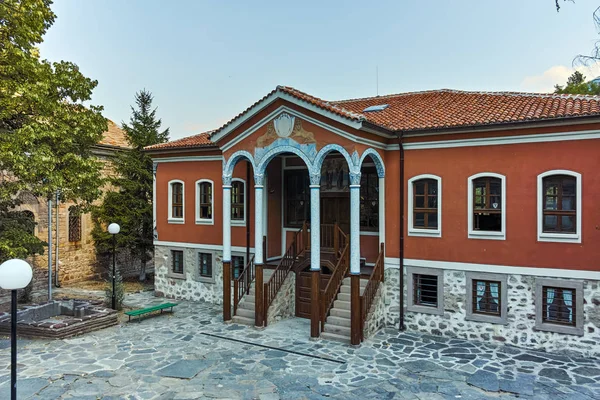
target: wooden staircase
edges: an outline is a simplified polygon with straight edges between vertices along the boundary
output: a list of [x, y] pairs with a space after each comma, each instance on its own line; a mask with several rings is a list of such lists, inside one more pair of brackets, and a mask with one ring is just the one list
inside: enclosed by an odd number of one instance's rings
[[[324, 324], [324, 329], [320, 336], [324, 339], [339, 341], [345, 343], [350, 343], [351, 323], [351, 277], [346, 277], [343, 281], [336, 299]], [[369, 279], [360, 279], [360, 295], [362, 296]]]
[[[250, 285], [250, 289], [248, 293], [244, 295], [238, 304], [235, 314], [232, 318], [233, 323], [243, 324], [251, 326], [255, 326], [255, 280]], [[274, 269], [263, 269], [263, 275], [265, 280], [269, 280], [274, 272]]]

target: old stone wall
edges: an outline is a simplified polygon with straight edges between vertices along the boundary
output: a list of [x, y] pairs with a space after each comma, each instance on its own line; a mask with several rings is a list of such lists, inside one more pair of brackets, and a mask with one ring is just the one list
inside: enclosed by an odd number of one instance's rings
[[[183, 299], [195, 301], [205, 301], [215, 304], [222, 304], [223, 282], [223, 272], [222, 253], [205, 250], [198, 248], [173, 248], [166, 246], [155, 246], [154, 256], [155, 274], [155, 292], [157, 296], [164, 296], [168, 298], [179, 299]], [[213, 279], [200, 278], [198, 266], [198, 251], [209, 252], [214, 253], [213, 262]], [[184, 274], [180, 277], [174, 277], [170, 272], [170, 253], [172, 249], [184, 251]]]
[[269, 326], [284, 319], [290, 318], [295, 316], [295, 295], [296, 277], [295, 273], [289, 273], [267, 312], [267, 326]]
[[[500, 344], [508, 344], [520, 347], [553, 352], [561, 352], [591, 357], [600, 355], [600, 285], [598, 281], [583, 281], [584, 295], [584, 311], [583, 336], [542, 331], [535, 329], [535, 277], [526, 275], [507, 275], [508, 303], [506, 324], [485, 323], [466, 320], [466, 275], [465, 271], [444, 270], [444, 288], [443, 292], [444, 312], [440, 315], [405, 311], [405, 325], [408, 331], [417, 331], [435, 335], [447, 336]], [[399, 273], [397, 268], [387, 268], [386, 275], [384, 302], [385, 306], [386, 326], [398, 328], [399, 318]], [[405, 285], [408, 279], [405, 273]], [[405, 290], [405, 308], [407, 303]]]
[[380, 284], [372, 304], [371, 308], [368, 312], [363, 331], [363, 335], [365, 339], [367, 339], [375, 334], [379, 330], [385, 327], [386, 323], [386, 314], [385, 316], [386, 309], [385, 304], [383, 300], [385, 289], [383, 284]]

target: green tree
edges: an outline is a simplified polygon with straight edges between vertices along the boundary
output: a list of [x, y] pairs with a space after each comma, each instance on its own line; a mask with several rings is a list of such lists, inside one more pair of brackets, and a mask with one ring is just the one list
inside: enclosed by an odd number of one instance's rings
[[30, 230], [19, 228], [17, 215], [13, 212], [15, 204], [13, 200], [20, 190], [26, 189], [43, 198], [52, 198], [57, 189], [61, 189], [61, 199], [78, 202], [85, 207], [99, 196], [102, 183], [100, 172], [102, 164], [91, 154], [91, 149], [100, 139], [107, 126], [100, 106], [84, 106], [84, 102], [89, 101], [97, 82], [84, 76], [74, 63], [63, 61], [52, 63], [40, 58], [37, 45], [43, 41], [43, 36], [56, 18], [50, 7], [51, 0], [1, 0], [0, 5], [0, 170], [6, 178], [0, 181], [0, 219], [11, 226], [12, 246], [19, 249], [18, 253], [23, 256], [42, 251], [39, 245], [44, 244], [32, 235]]
[[101, 253], [107, 252], [111, 247], [112, 239], [104, 227], [113, 221], [121, 225], [121, 230], [117, 237], [119, 247], [128, 249], [133, 257], [141, 261], [140, 281], [146, 280], [146, 264], [151, 258], [153, 247], [153, 212], [152, 208], [153, 190], [153, 163], [151, 158], [143, 149], [147, 146], [167, 142], [169, 130], [160, 131], [162, 121], [156, 117], [156, 108], [152, 108], [153, 97], [150, 92], [143, 90], [134, 95], [137, 108], [131, 107], [132, 113], [129, 124], [122, 123], [128, 141], [132, 148], [119, 154], [115, 162], [115, 171], [117, 175], [111, 182], [120, 190], [106, 194], [101, 206], [94, 209], [93, 214], [95, 225], [92, 234], [96, 242], [97, 249]]
[[600, 95], [600, 85], [593, 82], [586, 82], [586, 78], [580, 71], [575, 71], [567, 80], [567, 84], [564, 86], [559, 85], [555, 85], [555, 93], [562, 94], [573, 94], [596, 95]]

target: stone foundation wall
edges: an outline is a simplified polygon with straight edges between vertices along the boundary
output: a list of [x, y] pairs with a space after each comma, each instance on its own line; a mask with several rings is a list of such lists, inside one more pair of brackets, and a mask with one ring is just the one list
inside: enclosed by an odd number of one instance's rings
[[283, 284], [272, 303], [267, 312], [267, 326], [269, 326], [284, 319], [290, 318], [295, 316], [295, 295], [296, 277], [295, 273], [290, 272], [286, 278]]
[[[438, 315], [405, 311], [405, 325], [409, 331], [417, 331], [430, 334], [461, 338], [499, 344], [508, 344], [520, 347], [553, 352], [560, 352], [591, 357], [600, 355], [600, 283], [596, 281], [583, 281], [584, 295], [584, 336], [541, 331], [535, 329], [535, 283], [536, 277], [524, 275], [507, 275], [508, 300], [507, 321], [506, 325], [470, 321], [466, 320], [466, 275], [465, 271], [444, 270], [444, 314]], [[386, 321], [386, 326], [399, 328], [399, 269], [388, 268], [385, 272], [385, 291], [384, 298]], [[405, 290], [405, 308], [407, 303]], [[405, 284], [407, 284], [407, 278], [405, 273]]]
[[[213, 278], [211, 282], [207, 279], [199, 277], [197, 253], [204, 250], [200, 248], [193, 249], [191, 248], [173, 248], [165, 246], [155, 246], [154, 256], [155, 274], [155, 291], [156, 295], [174, 299], [183, 299], [195, 301], [205, 301], [215, 304], [222, 304], [223, 282], [223, 273], [222, 252], [209, 252], [214, 253], [213, 264]], [[170, 266], [170, 252], [172, 249], [184, 251], [184, 276], [180, 278], [170, 276], [169, 270]]]
[[371, 308], [368, 312], [363, 331], [363, 335], [365, 339], [367, 339], [375, 334], [379, 330], [385, 327], [386, 323], [386, 309], [385, 304], [383, 300], [384, 292], [385, 292], [383, 284], [380, 284], [372, 304]]

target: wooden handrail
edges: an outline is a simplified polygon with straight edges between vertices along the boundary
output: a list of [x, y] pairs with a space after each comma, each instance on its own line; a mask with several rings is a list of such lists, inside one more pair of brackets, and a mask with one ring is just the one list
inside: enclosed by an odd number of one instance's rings
[[380, 284], [380, 283], [384, 281], [384, 261], [385, 255], [383, 242], [380, 246], [380, 252], [376, 262], [362, 295], [360, 297], [360, 302], [361, 322], [360, 329], [361, 341], [364, 340], [364, 328], [368, 312], [370, 309]]
[[254, 261], [255, 259], [253, 255], [248, 262], [244, 268], [244, 269], [234, 281], [234, 315], [236, 314], [239, 303], [245, 294], [248, 294], [250, 291], [250, 283], [254, 280], [255, 276], [255, 266]]
[[302, 254], [307, 248], [307, 224], [305, 221], [302, 228], [296, 233], [292, 242], [286, 251], [281, 260], [268, 281], [264, 285], [263, 298], [264, 322], [263, 320], [264, 326], [267, 326], [267, 317], [268, 309], [295, 263], [298, 256]]
[[343, 282], [343, 280], [347, 274], [350, 266], [349, 257], [349, 241], [347, 241], [341, 255], [337, 261], [337, 263], [330, 277], [325, 289], [321, 293], [320, 316], [321, 314], [321, 331], [324, 330], [325, 321], [328, 315]]

